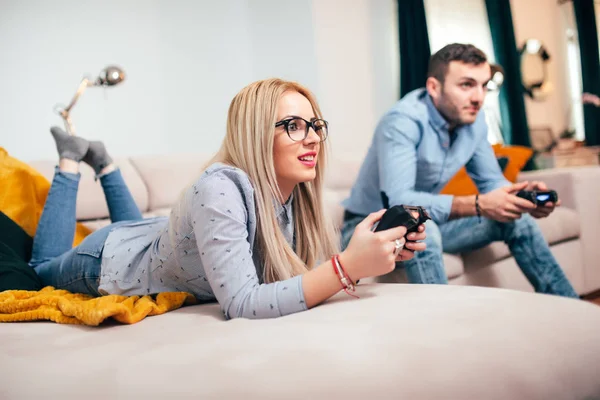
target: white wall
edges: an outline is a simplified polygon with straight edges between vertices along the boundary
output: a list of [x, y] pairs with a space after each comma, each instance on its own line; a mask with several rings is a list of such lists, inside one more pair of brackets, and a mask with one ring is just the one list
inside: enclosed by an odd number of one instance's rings
[[336, 156], [347, 157], [362, 156], [366, 151], [371, 140], [373, 132], [379, 118], [399, 97], [399, 55], [397, 33], [397, 16], [394, 0], [353, 0], [351, 3], [345, 0], [314, 0], [313, 5], [314, 31], [315, 32], [318, 76], [318, 93], [323, 112], [332, 124], [331, 138]]
[[52, 111], [55, 104], [69, 102], [83, 75], [95, 76], [106, 64], [115, 63], [123, 67], [127, 75], [126, 81], [117, 87], [88, 89], [71, 114], [77, 133], [87, 138], [104, 140], [114, 156], [217, 150], [224, 134], [227, 108], [232, 97], [245, 85], [255, 80], [273, 76], [300, 81], [315, 92], [332, 127], [331, 132], [335, 154], [363, 153], [370, 140], [376, 120], [397, 98], [397, 27], [393, 0], [356, 0], [351, 3], [339, 0], [211, 0], [129, 1], [108, 0], [101, 3], [60, 0], [49, 2], [42, 0], [1, 0], [0, 8], [0, 53], [3, 61], [0, 65], [0, 145], [22, 160], [54, 159], [56, 154], [48, 127], [62, 124], [61, 118]]
[[0, 41], [0, 53], [7, 62], [0, 63], [0, 103], [5, 118], [0, 119], [1, 145], [21, 159], [55, 158], [55, 151], [48, 130], [52, 124], [61, 124], [61, 119], [51, 112], [55, 103], [69, 101], [84, 73], [94, 75], [108, 63], [117, 63], [125, 69], [128, 78], [122, 85], [106, 89], [92, 88], [83, 95], [72, 113], [76, 131], [83, 136], [105, 140], [115, 155], [217, 150], [224, 133], [227, 108], [232, 97], [244, 86], [254, 80], [274, 75], [300, 81], [311, 87], [317, 83], [312, 30], [289, 26], [289, 16], [300, 22], [311, 20], [310, 1], [287, 1], [284, 7], [275, 7], [276, 0], [178, 1], [106, 1], [101, 5], [92, 2], [31, 0], [25, 3], [14, 0], [0, 3], [0, 37], [13, 39]]

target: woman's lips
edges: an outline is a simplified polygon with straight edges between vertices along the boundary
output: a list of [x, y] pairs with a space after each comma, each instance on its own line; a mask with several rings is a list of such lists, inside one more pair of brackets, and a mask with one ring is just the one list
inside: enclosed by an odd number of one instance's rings
[[315, 152], [311, 152], [302, 155], [298, 157], [298, 159], [302, 164], [307, 166], [309, 167], [313, 167], [316, 165], [317, 155]]
[[309, 161], [303, 160], [299, 160], [301, 163], [305, 165], [310, 167], [314, 167], [316, 164], [316, 158], [315, 160]]

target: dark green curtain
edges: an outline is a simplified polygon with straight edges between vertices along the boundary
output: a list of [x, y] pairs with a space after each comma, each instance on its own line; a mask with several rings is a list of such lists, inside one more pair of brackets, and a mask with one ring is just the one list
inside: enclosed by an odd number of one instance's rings
[[428, 34], [425, 12], [424, 0], [397, 0], [398, 11], [400, 54], [400, 96], [401, 98], [412, 90], [425, 86], [430, 55], [431, 55]]
[[511, 9], [509, 0], [485, 0], [496, 60], [503, 68], [505, 72], [505, 78], [500, 93], [500, 104], [503, 136], [506, 143], [530, 147], [530, 139], [525, 107], [520, 66], [520, 55], [516, 44]]
[[[578, 38], [580, 49], [582, 80], [584, 92], [588, 92], [596, 95], [600, 95], [600, 58], [598, 46], [597, 28], [595, 16], [594, 0], [574, 0], [573, 2], [578, 34]], [[599, 111], [594, 105], [586, 104], [584, 110], [585, 139], [587, 145], [600, 145], [600, 136]]]

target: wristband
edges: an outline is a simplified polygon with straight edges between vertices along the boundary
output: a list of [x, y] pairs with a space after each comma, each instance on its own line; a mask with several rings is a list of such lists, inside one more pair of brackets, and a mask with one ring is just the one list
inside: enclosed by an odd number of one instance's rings
[[359, 297], [349, 292], [355, 292], [355, 287], [352, 281], [346, 273], [341, 263], [340, 263], [338, 255], [334, 255], [331, 260], [334, 271], [339, 279], [343, 289], [348, 295], [358, 298]]
[[481, 221], [481, 210], [479, 204], [479, 194], [476, 194], [475, 201], [475, 203], [476, 213], [479, 220], [479, 224]]

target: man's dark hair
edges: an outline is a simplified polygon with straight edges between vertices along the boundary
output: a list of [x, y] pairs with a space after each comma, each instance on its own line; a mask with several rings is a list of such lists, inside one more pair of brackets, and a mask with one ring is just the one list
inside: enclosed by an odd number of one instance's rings
[[469, 64], [479, 65], [487, 61], [485, 53], [473, 45], [467, 44], [454, 43], [445, 46], [430, 57], [427, 77], [433, 77], [443, 83], [448, 70], [449, 63], [453, 61], [458, 61]]

